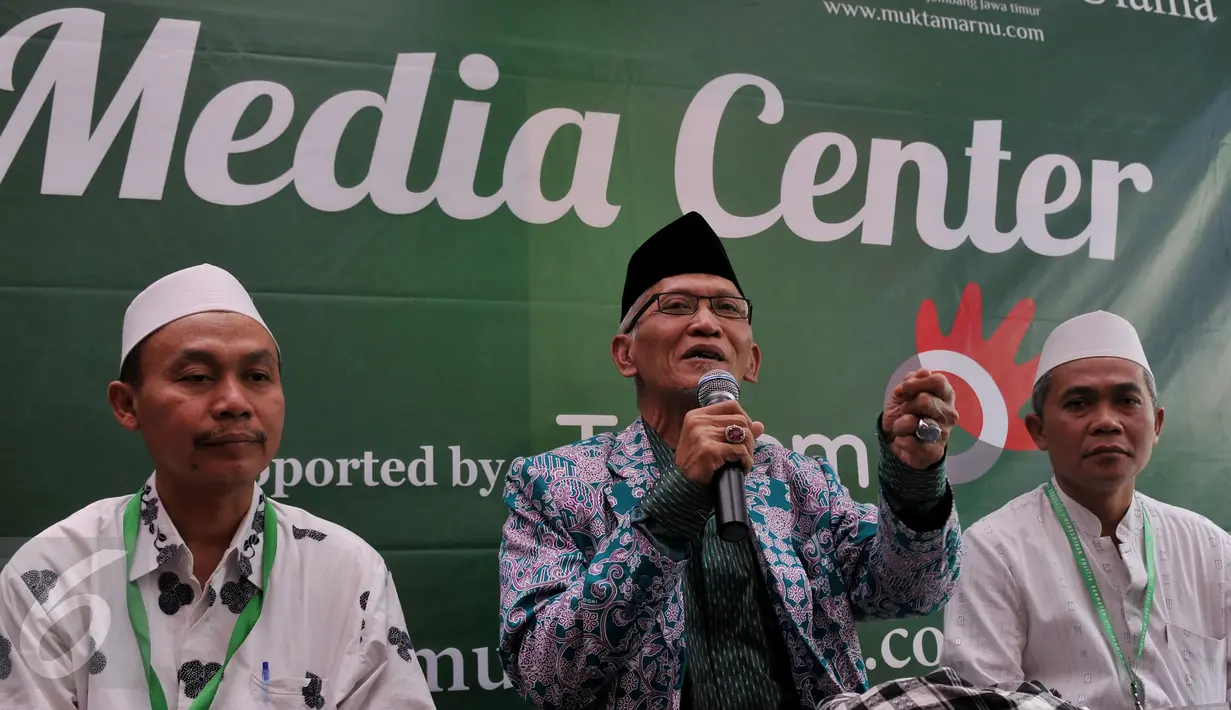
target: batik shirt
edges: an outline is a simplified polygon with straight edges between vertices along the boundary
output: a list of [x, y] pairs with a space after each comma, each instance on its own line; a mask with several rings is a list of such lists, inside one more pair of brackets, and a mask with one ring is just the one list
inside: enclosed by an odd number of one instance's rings
[[[503, 498], [510, 511], [500, 547], [501, 621], [499, 650], [510, 681], [521, 695], [539, 708], [681, 709], [691, 654], [686, 630], [692, 622], [685, 602], [687, 569], [696, 552], [657, 540], [644, 502], [662, 476], [641, 418], [626, 428], [511, 463]], [[930, 614], [940, 610], [957, 582], [961, 532], [947, 483], [931, 514], [943, 521], [935, 526], [908, 522], [883, 495], [876, 506], [855, 502], [824, 458], [805, 456], [773, 444], [758, 443], [744, 485], [750, 537], [756, 545], [758, 579], [764, 583], [775, 625], [785, 643], [787, 673], [800, 707], [814, 708], [833, 693], [868, 689], [856, 624], [862, 619], [893, 619]]]
[[[434, 706], [407, 627], [391, 575], [381, 557], [354, 533], [299, 509], [271, 501], [255, 485], [248, 513], [216, 571], [207, 581], [194, 579], [192, 555], [162, 508], [152, 475], [141, 493], [140, 523], [130, 573], [125, 570], [122, 517], [132, 495], [96, 501], [23, 545], [0, 573], [0, 708], [10, 710], [128, 710], [150, 707], [149, 688], [128, 612], [126, 593], [129, 580], [137, 581], [148, 618], [151, 660], [170, 710], [187, 710], [223, 663], [237, 617], [257, 591], [265, 593], [261, 618], [225, 668], [211, 710], [343, 710], [430, 709]], [[276, 510], [278, 541], [270, 579], [264, 579], [265, 515], [270, 505]]]

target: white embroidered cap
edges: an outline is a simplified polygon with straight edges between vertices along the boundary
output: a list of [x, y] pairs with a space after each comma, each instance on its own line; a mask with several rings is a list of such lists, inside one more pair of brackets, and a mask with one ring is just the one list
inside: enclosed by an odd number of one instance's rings
[[1118, 315], [1101, 310], [1080, 315], [1064, 322], [1055, 328], [1048, 337], [1042, 350], [1035, 378], [1035, 383], [1054, 368], [1065, 363], [1081, 359], [1097, 357], [1113, 357], [1128, 360], [1140, 365], [1153, 375], [1136, 330], [1129, 321]]
[[166, 324], [193, 314], [221, 311], [238, 313], [247, 316], [269, 330], [242, 284], [230, 273], [216, 266], [205, 263], [178, 271], [158, 279], [134, 298], [125, 314], [122, 332], [121, 366], [132, 349], [145, 338]]

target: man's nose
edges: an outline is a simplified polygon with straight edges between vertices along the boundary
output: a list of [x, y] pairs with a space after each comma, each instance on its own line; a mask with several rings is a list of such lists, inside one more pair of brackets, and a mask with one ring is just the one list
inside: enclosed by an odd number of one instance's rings
[[715, 314], [709, 301], [702, 299], [690, 322], [690, 332], [695, 334], [716, 335], [720, 333], [721, 327], [718, 316]]
[[226, 376], [220, 379], [215, 390], [215, 397], [211, 412], [215, 419], [250, 419], [254, 410], [246, 390], [237, 378]]
[[1093, 434], [1112, 435], [1123, 433], [1123, 428], [1120, 418], [1120, 413], [1109, 403], [1104, 402], [1097, 406], [1092, 417], [1091, 431]]

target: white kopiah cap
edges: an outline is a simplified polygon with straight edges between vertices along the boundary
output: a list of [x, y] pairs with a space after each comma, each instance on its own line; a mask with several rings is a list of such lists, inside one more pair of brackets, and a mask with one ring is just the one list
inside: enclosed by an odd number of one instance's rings
[[1141, 365], [1148, 373], [1152, 373], [1136, 330], [1129, 321], [1120, 316], [1101, 310], [1077, 316], [1057, 326], [1048, 337], [1041, 352], [1035, 383], [1054, 368], [1065, 363], [1081, 359], [1097, 357], [1113, 357], [1128, 360]]
[[127, 309], [123, 324], [122, 339], [121, 366], [131, 350], [146, 337], [168, 323], [196, 313], [221, 311], [238, 313], [250, 317], [269, 331], [246, 290], [234, 276], [225, 270], [209, 264], [200, 264], [165, 276], [154, 282], [134, 298]]

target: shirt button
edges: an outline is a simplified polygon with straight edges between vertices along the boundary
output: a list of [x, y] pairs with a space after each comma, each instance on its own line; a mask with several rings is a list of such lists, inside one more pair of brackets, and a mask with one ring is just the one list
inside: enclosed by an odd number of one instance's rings
[[644, 587], [648, 587], [652, 584], [652, 579], [650, 575], [646, 574], [642, 574], [637, 578], [637, 582], [640, 586]]

